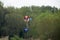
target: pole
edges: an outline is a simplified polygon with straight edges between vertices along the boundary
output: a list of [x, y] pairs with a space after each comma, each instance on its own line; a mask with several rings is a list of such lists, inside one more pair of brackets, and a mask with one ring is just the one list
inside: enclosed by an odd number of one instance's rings
[[28, 32], [29, 28], [28, 30], [29, 26], [28, 24], [29, 22], [29, 16], [25, 16], [24, 18], [25, 24], [26, 26], [24, 30], [25, 30], [25, 39], [28, 40]]
[[28, 22], [26, 22], [26, 26], [28, 29]]
[[[28, 40], [28, 32], [25, 32], [25, 40]], [[28, 28], [28, 22], [26, 22], [26, 28]]]

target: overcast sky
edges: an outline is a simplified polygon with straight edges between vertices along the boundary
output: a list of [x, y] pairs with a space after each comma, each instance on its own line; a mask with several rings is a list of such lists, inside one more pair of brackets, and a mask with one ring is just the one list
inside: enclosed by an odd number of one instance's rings
[[60, 0], [0, 0], [1, 1], [3, 2], [5, 7], [10, 6], [18, 7], [27, 6], [33, 6], [31, 5], [40, 6], [45, 5], [45, 6], [49, 5], [50, 6], [54, 6], [58, 8], [60, 8]]

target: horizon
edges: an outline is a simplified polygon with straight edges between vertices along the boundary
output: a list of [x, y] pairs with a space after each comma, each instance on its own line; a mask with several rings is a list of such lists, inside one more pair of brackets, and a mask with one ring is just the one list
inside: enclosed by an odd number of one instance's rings
[[49, 6], [53, 7], [60, 8], [60, 0], [0, 0], [4, 5], [4, 7], [10, 7], [8, 6], [12, 7], [19, 8], [26, 6], [28, 7], [33, 6]]

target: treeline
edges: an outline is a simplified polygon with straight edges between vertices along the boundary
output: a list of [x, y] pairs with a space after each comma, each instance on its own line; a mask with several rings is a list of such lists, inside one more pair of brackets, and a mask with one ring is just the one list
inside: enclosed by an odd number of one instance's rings
[[42, 40], [46, 40], [44, 39], [48, 40], [46, 39], [50, 38], [54, 40], [60, 40], [59, 36], [60, 38], [60, 9], [56, 8], [57, 7], [45, 6], [40, 6], [42, 7], [38, 6], [25, 7], [27, 6], [19, 8], [10, 7], [6, 7], [8, 8], [3, 7], [3, 3], [1, 1], [0, 3], [0, 38], [1, 36], [12, 35], [19, 35], [17, 36], [23, 37], [24, 35], [23, 29], [26, 25], [23, 18], [24, 18], [25, 15], [27, 15], [31, 17], [32, 19], [33, 20], [29, 21], [29, 29], [28, 36], [32, 36], [34, 38], [38, 38], [38, 37]]

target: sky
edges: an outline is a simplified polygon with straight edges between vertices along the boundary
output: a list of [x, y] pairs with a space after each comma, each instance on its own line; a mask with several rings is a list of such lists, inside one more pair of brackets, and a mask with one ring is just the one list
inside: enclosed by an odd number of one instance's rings
[[53, 7], [54, 6], [58, 8], [60, 8], [60, 0], [0, 0], [0, 1], [4, 3], [4, 7], [12, 6], [16, 7], [20, 8], [18, 7], [29, 6], [33, 6], [31, 5], [38, 6], [42, 6], [43, 5], [48, 6], [48, 5]]

